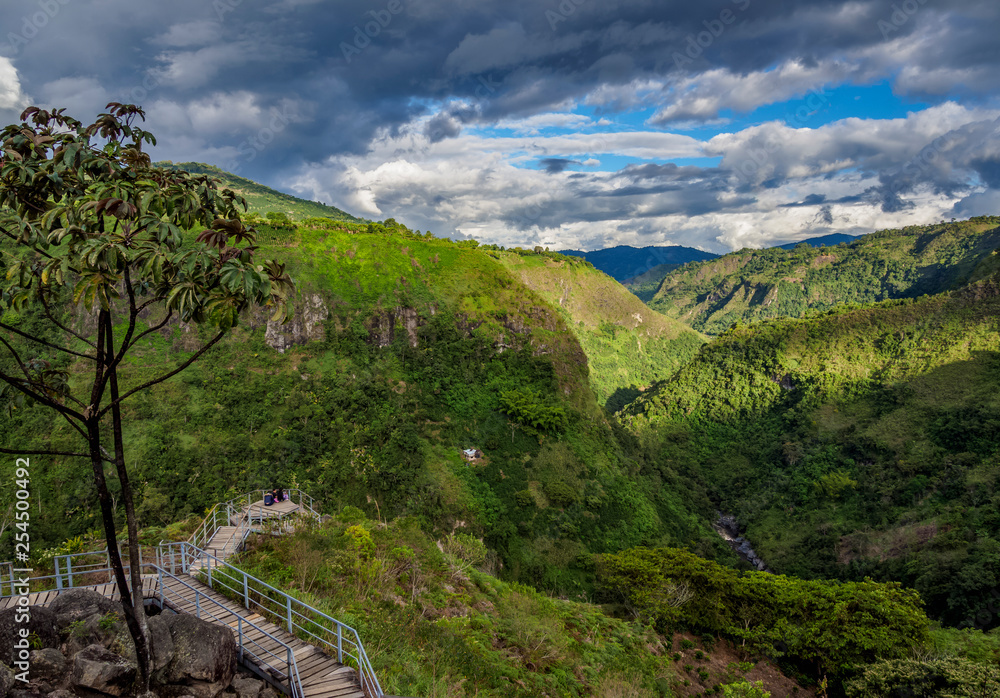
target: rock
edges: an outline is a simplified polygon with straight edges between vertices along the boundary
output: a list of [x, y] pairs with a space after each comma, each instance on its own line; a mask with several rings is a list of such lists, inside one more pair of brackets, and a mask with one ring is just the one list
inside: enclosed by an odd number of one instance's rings
[[133, 687], [137, 671], [135, 666], [131, 664], [123, 657], [114, 653], [99, 645], [92, 645], [75, 654], [72, 681], [74, 685], [114, 696], [124, 695]]
[[48, 694], [48, 698], [77, 698], [73, 693], [69, 691], [64, 689], [60, 689], [52, 692]]
[[14, 669], [15, 654], [16, 650], [14, 646], [20, 639], [20, 631], [25, 625], [18, 621], [17, 615], [27, 610], [30, 614], [27, 626], [32, 641], [35, 646], [29, 646], [26, 651], [39, 648], [38, 643], [44, 648], [58, 648], [60, 644], [59, 636], [55, 614], [48, 608], [40, 606], [26, 608], [22, 607], [11, 607], [0, 611], [0, 662]]
[[69, 664], [66, 658], [60, 650], [53, 648], [46, 648], [32, 651], [30, 657], [30, 678], [32, 682], [43, 682], [51, 688], [60, 683], [65, 676], [69, 669]]
[[160, 615], [147, 618], [151, 650], [152, 680], [158, 682], [165, 677], [169, 666], [174, 656], [174, 644], [169, 625], [164, 616]]
[[186, 614], [177, 614], [163, 619], [170, 632], [173, 645], [173, 656], [164, 673], [165, 684], [158, 692], [162, 696], [181, 696], [187, 693], [197, 698], [214, 698], [230, 685], [235, 674], [237, 663], [237, 645], [232, 633], [227, 627], [211, 623]]
[[109, 613], [116, 613], [123, 618], [123, 610], [120, 604], [105, 597], [95, 591], [83, 589], [75, 589], [59, 595], [49, 608], [56, 616], [59, 629], [63, 630], [72, 623], [79, 621], [84, 621], [94, 616], [103, 616]]
[[238, 698], [259, 698], [261, 692], [265, 685], [263, 681], [255, 679], [237, 676], [233, 680], [231, 685]]
[[279, 698], [278, 694], [273, 688], [269, 686], [265, 686], [261, 691], [259, 698]]
[[14, 672], [7, 666], [3, 664], [0, 664], [0, 697], [8, 696], [15, 683]]

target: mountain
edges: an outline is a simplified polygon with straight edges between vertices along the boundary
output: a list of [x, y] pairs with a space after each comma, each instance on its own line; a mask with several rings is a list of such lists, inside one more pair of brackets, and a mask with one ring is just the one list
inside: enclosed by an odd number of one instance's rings
[[661, 264], [681, 264], [689, 262], [713, 259], [718, 256], [692, 248], [680, 246], [653, 246], [638, 248], [627, 246], [618, 246], [589, 252], [574, 250], [561, 250], [560, 254], [582, 257], [619, 282], [639, 275]]
[[916, 297], [955, 288], [979, 276], [995, 262], [994, 252], [1000, 245], [1000, 217], [981, 217], [962, 222], [912, 227], [869, 234], [845, 245], [833, 247], [797, 246], [791, 249], [741, 250], [709, 261], [690, 263], [667, 274], [648, 305], [707, 334], [718, 334], [734, 324], [781, 317], [799, 317], [811, 311], [822, 311], [843, 303], [870, 303], [888, 299]]
[[805, 244], [812, 247], [821, 247], [825, 246], [830, 247], [835, 246], [841, 243], [850, 243], [856, 240], [858, 236], [837, 233], [808, 238], [799, 241], [776, 245], [782, 249], [793, 249], [799, 245]]
[[168, 162], [159, 162], [157, 166], [172, 168], [198, 174], [207, 174], [219, 179], [222, 187], [228, 187], [247, 199], [249, 213], [265, 214], [269, 212], [282, 213], [295, 220], [301, 220], [312, 217], [329, 218], [335, 220], [353, 222], [363, 222], [362, 220], [340, 209], [317, 202], [302, 199], [270, 188], [253, 181], [225, 171], [217, 167], [201, 163], [189, 162], [176, 164]]
[[614, 280], [581, 259], [556, 253], [513, 253], [508, 251], [495, 255], [520, 281], [537, 293], [562, 315], [587, 355], [591, 382], [599, 402], [614, 412], [638, 395], [637, 387], [644, 387], [670, 376], [694, 356], [706, 338], [675, 319], [668, 318], [652, 310]]
[[[327, 229], [308, 222], [278, 244], [262, 240], [259, 254], [285, 264], [297, 287], [294, 318], [287, 326], [270, 323], [264, 310], [249, 314], [229, 336], [183, 373], [128, 401], [124, 416], [141, 523], [161, 527], [237, 494], [233, 489], [295, 482], [335, 511], [350, 504], [375, 517], [414, 516], [435, 536], [459, 530], [484, 539], [508, 578], [564, 594], [587, 594], [594, 584], [589, 555], [651, 542], [688, 546], [707, 556], [736, 563], [736, 559], [678, 488], [636, 480], [635, 444], [609, 418], [593, 391], [647, 384], [697, 351], [701, 337], [674, 321], [659, 319], [614, 282], [579, 260], [577, 269], [565, 257], [498, 258], [475, 243], [435, 239], [390, 222], [347, 228], [333, 221]], [[47, 514], [32, 517], [32, 539], [41, 550], [93, 531], [98, 523], [88, 462], [57, 457], [31, 480]], [[177, 364], [194, 350], [203, 328], [173, 322], [148, 336], [127, 358], [121, 391], [139, 384], [157, 367]], [[77, 436], [65, 423], [39, 409], [13, 409], [0, 424], [3, 444], [26, 442], [41, 433], [55, 449], [69, 450]], [[61, 312], [64, 326], [87, 327], [79, 306], [67, 303]], [[606, 296], [608, 320], [583, 306], [596, 294]], [[545, 297], [562, 282], [572, 286], [563, 307]], [[40, 316], [7, 311], [4, 323], [38, 323]], [[474, 463], [463, 461], [460, 451], [472, 447], [485, 455]], [[155, 325], [157, 317], [143, 317], [138, 332]], [[596, 347], [593, 370], [584, 346]], [[83, 368], [71, 363], [69, 381]]]
[[[815, 318], [770, 320], [724, 332], [672, 378], [652, 388], [627, 408], [625, 422], [650, 443], [657, 460], [650, 468], [668, 468], [687, 480], [688, 491], [704, 493], [721, 510], [736, 515], [756, 553], [776, 572], [810, 578], [897, 580], [919, 591], [930, 615], [950, 626], [989, 628], [1000, 626], [1000, 618], [990, 612], [1000, 574], [1000, 429], [1000, 340], [1000, 275], [994, 274], [959, 289], [925, 297], [887, 301], [869, 307], [841, 306]], [[968, 274], [975, 261], [958, 255], [952, 259], [960, 272], [941, 264], [934, 272], [944, 283]], [[933, 227], [916, 238], [930, 245], [949, 242]], [[975, 249], [985, 235], [964, 235], [970, 249]]]

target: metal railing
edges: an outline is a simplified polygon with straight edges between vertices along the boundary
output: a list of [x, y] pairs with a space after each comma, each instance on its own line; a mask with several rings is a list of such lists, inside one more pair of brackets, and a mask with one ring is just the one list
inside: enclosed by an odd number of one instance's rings
[[[247, 658], [270, 676], [279, 686], [283, 686], [293, 698], [304, 698], [301, 682], [292, 647], [256, 623], [233, 613], [220, 602], [191, 583], [157, 564], [141, 563], [143, 571], [151, 577], [155, 575], [156, 587], [150, 590], [144, 581], [143, 598], [159, 598], [161, 606], [169, 602], [180, 611], [181, 604], [193, 604], [195, 617], [208, 619], [235, 630], [240, 661]], [[118, 589], [106, 550], [102, 551], [67, 554], [54, 558], [55, 573], [31, 577], [32, 585], [45, 590], [61, 592], [82, 588], [97, 588], [111, 585], [113, 589], [107, 596], [114, 598], [118, 595]], [[193, 600], [182, 595], [179, 590], [164, 583], [168, 578], [179, 586], [193, 593]], [[277, 644], [278, 648], [270, 649], [261, 643], [265, 637]], [[126, 576], [130, 574], [131, 566], [126, 558], [123, 562]], [[236, 615], [235, 625], [225, 617]], [[0, 598], [14, 594], [0, 593]], [[279, 654], [275, 651], [279, 648], [285, 650]]]
[[357, 671], [361, 686], [366, 696], [381, 697], [383, 693], [358, 633], [355, 629], [310, 606], [281, 590], [245, 572], [221, 559], [186, 542], [160, 545], [158, 565], [176, 575], [178, 568], [183, 574], [193, 570], [205, 577], [205, 582], [209, 587], [238, 602], [248, 609], [270, 617], [290, 633], [328, 652], [343, 665], [346, 657]]
[[[235, 630], [240, 661], [244, 661], [248, 656], [250, 661], [280, 684], [286, 687], [291, 698], [304, 698], [301, 679], [296, 662], [293, 647], [249, 619], [236, 615], [235, 627], [227, 617], [235, 615], [223, 604], [202, 591], [196, 586], [157, 565], [152, 565], [157, 574], [157, 589], [161, 606], [171, 602], [179, 611], [183, 604], [194, 604], [196, 617], [209, 619]], [[163, 582], [165, 578], [195, 594], [193, 600], [187, 598], [176, 589]], [[263, 637], [272, 641], [279, 646], [272, 650], [262, 644]], [[280, 648], [285, 649], [280, 655], [274, 651]], [[260, 634], [257, 638], [252, 635], [251, 630]]]
[[[261, 489], [251, 491], [225, 502], [217, 504], [211, 508], [198, 528], [187, 541], [198, 548], [206, 548], [220, 528], [234, 525], [234, 519], [238, 519], [235, 524], [239, 528], [245, 519], [251, 525], [255, 520], [259, 523], [266, 519], [282, 516], [259, 504], [270, 491]], [[304, 512], [319, 519], [318, 506], [312, 497], [299, 489], [285, 490], [288, 501], [296, 504]], [[236, 548], [247, 536], [251, 528], [247, 527]]]

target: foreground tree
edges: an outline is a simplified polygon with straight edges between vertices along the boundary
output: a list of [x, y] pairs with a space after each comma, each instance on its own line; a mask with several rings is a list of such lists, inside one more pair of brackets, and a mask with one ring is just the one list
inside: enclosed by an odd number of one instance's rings
[[[139, 564], [131, 564], [128, 578], [119, 552], [114, 509], [105, 474], [105, 462], [113, 465], [121, 487], [120, 502], [126, 514], [129, 560], [139, 561], [138, 527], [124, 451], [121, 405], [130, 397], [172, 377], [200, 358], [236, 325], [240, 313], [254, 305], [274, 307], [273, 321], [284, 320], [293, 286], [280, 264], [255, 260], [254, 231], [242, 225], [239, 208], [246, 210], [246, 202], [229, 189], [220, 192], [213, 178], [153, 167], [142, 145], [156, 143], [152, 135], [135, 125], [146, 117], [139, 107], [114, 103], [89, 126], [57, 110], [50, 112], [31, 107], [21, 115], [22, 123], [8, 126], [0, 133], [0, 249], [7, 279], [0, 306], [31, 322], [0, 322], [0, 344], [7, 353], [0, 362], [0, 385], [17, 405], [35, 405], [53, 410], [78, 433], [83, 447], [77, 451], [57, 448], [0, 448], [0, 453], [87, 458], [92, 467], [109, 555], [136, 650], [143, 692], [149, 689], [150, 663]], [[149, 379], [131, 381], [123, 362], [139, 341], [177, 321], [211, 326], [211, 338], [177, 366]], [[71, 363], [76, 374], [70, 382]]]

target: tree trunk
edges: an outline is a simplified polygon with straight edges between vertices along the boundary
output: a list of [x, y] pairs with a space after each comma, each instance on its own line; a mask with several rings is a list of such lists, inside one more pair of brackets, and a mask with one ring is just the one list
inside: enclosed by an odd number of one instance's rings
[[[132, 595], [132, 609], [138, 628], [138, 634], [130, 629], [135, 645], [142, 693], [149, 690], [151, 667], [151, 653], [149, 643], [149, 636], [142, 589], [140, 546], [138, 536], [138, 529], [131, 486], [125, 463], [121, 414], [120, 407], [114, 404], [111, 413], [112, 417], [115, 465], [122, 491], [122, 500], [126, 513]], [[118, 400], [117, 367], [112, 367], [108, 376], [110, 393], [110, 398], [113, 402]], [[114, 354], [113, 328], [111, 322], [107, 322], [106, 329], [109, 363]]]

